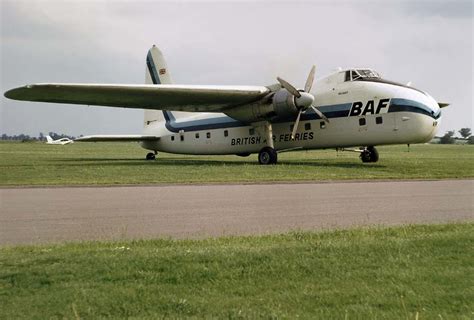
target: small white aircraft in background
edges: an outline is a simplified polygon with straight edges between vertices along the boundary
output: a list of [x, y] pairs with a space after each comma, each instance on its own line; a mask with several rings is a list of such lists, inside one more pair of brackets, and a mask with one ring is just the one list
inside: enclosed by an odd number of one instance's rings
[[68, 138], [62, 138], [57, 140], [53, 140], [49, 135], [46, 136], [47, 142], [45, 143], [49, 144], [58, 145], [64, 145], [73, 143], [74, 141]]
[[278, 83], [267, 86], [221, 86], [173, 85], [163, 55], [155, 45], [149, 50], [146, 60], [146, 85], [114, 84], [64, 84], [56, 83], [34, 84], [9, 90], [4, 94], [8, 98], [18, 100], [91, 105], [145, 109], [143, 135], [98, 135], [81, 137], [75, 141], [139, 141], [142, 147], [151, 151], [145, 158], [153, 161], [158, 151], [182, 154], [233, 154], [244, 157], [257, 152], [259, 164], [276, 164], [278, 152], [294, 150], [333, 148], [341, 149], [359, 147], [350, 151], [359, 151], [362, 162], [377, 162], [379, 157], [375, 145], [424, 143], [429, 141], [435, 136], [441, 115], [441, 109], [449, 104], [437, 102], [427, 93], [410, 86], [382, 79], [376, 71], [365, 68], [353, 68], [339, 71], [316, 81], [313, 89], [315, 70], [313, 65], [303, 89], [299, 89], [277, 76]]

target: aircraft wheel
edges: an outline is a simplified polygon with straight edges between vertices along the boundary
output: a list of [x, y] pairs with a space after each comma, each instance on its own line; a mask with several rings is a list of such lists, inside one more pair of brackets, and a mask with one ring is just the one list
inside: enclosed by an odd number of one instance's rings
[[379, 158], [379, 156], [378, 152], [376, 148], [372, 146], [369, 146], [362, 151], [360, 155], [361, 160], [365, 163], [372, 162], [377, 162]]
[[155, 154], [151, 152], [146, 155], [146, 160], [155, 160]]
[[370, 154], [370, 162], [374, 162], [374, 163], [378, 161], [379, 160], [379, 156], [378, 152], [376, 148], [372, 146], [368, 147], [367, 150], [369, 150]]
[[258, 159], [260, 164], [264, 165], [275, 164], [277, 163], [277, 153], [275, 150], [275, 149], [268, 147], [264, 147], [259, 153]]

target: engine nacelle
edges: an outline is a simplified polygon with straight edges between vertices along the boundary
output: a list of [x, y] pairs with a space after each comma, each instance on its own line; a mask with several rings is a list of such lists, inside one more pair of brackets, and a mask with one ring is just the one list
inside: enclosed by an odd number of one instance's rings
[[295, 104], [295, 99], [293, 95], [285, 89], [279, 89], [271, 98], [271, 100], [241, 106], [231, 109], [225, 111], [225, 114], [235, 119], [248, 123], [261, 121], [265, 120], [292, 119], [298, 114], [298, 109]]

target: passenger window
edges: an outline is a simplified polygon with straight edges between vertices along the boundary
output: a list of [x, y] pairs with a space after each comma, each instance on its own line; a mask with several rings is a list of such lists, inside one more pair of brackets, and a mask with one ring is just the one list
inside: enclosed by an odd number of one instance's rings
[[209, 132], [207, 132], [206, 135], [208, 139], [211, 138], [211, 133]]
[[305, 130], [311, 130], [311, 123], [307, 122], [309, 123], [305, 123]]
[[184, 141], [184, 135], [180, 135], [180, 140], [183, 141]]
[[196, 139], [199, 139], [200, 135], [199, 137], [199, 133], [196, 133], [195, 136]]
[[224, 130], [224, 136], [227, 137], [228, 135], [228, 130]]
[[254, 135], [255, 134], [255, 130], [256, 129], [252, 128], [250, 129], [249, 130], [249, 135]]
[[320, 123], [320, 127], [321, 129], [325, 129], [326, 127], [326, 125], [324, 121], [321, 121]]
[[376, 117], [376, 124], [382, 124], [383, 122], [383, 118], [381, 117]]
[[171, 136], [171, 141], [174, 141], [174, 136]]
[[360, 118], [359, 121], [359, 125], [362, 126], [366, 125], [366, 119], [364, 118]]

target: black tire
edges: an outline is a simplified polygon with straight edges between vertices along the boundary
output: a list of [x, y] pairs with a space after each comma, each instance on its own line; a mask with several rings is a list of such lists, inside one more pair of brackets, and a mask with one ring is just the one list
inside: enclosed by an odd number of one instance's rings
[[275, 149], [268, 147], [263, 147], [259, 153], [258, 158], [260, 164], [265, 165], [276, 164], [277, 162], [277, 153], [275, 150]]
[[362, 162], [366, 163], [371, 162], [371, 158], [370, 151], [369, 151], [366, 149], [365, 149], [361, 152], [360, 156], [360, 160], [361, 158]]
[[365, 163], [374, 162], [374, 163], [378, 161], [379, 160], [379, 156], [378, 152], [375, 147], [371, 146], [369, 146], [362, 151], [360, 155], [361, 160]]
[[151, 152], [146, 155], [146, 160], [155, 160], [155, 158], [156, 158], [154, 153]]
[[370, 152], [370, 162], [374, 162], [374, 163], [378, 161], [379, 160], [379, 156], [378, 152], [376, 148], [372, 146], [371, 146], [366, 149]]

